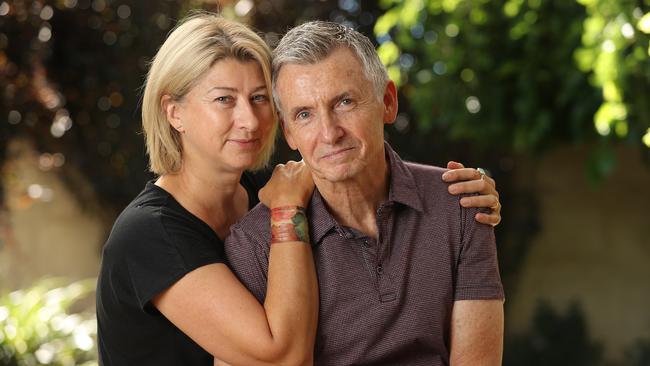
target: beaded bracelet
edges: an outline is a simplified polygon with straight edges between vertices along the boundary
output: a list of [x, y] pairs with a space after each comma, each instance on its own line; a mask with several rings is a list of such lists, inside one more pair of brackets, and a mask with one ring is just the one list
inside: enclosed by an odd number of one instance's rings
[[308, 225], [305, 208], [298, 206], [283, 206], [279, 207], [271, 208], [271, 244], [276, 244], [286, 242], [293, 242], [298, 241], [307, 243], [309, 242]]

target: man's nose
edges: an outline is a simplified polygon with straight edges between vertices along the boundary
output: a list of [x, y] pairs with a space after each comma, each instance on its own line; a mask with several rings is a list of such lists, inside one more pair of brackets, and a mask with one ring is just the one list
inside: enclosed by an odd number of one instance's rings
[[339, 123], [338, 119], [330, 113], [324, 113], [321, 118], [320, 124], [321, 132], [321, 138], [323, 142], [330, 144], [334, 144], [345, 134]]

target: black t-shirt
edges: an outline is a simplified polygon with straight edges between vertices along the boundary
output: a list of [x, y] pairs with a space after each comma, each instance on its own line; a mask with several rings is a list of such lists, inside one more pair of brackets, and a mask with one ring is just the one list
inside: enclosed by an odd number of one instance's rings
[[[213, 365], [213, 357], [177, 328], [158, 311], [151, 303], [152, 298], [169, 287], [189, 272], [199, 267], [214, 263], [226, 263], [222, 241], [207, 224], [186, 210], [167, 192], [150, 181], [144, 189], [125, 209], [117, 219], [104, 248], [96, 295], [97, 303], [98, 343], [100, 365]], [[240, 182], [248, 192], [250, 209], [258, 202], [257, 191], [268, 181], [269, 173], [264, 171], [256, 174], [244, 173]]]

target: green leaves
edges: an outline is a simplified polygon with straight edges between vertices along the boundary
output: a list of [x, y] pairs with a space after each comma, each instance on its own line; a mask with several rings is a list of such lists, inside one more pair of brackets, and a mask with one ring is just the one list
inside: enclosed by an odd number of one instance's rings
[[[419, 128], [424, 131], [434, 128], [444, 132], [449, 139], [468, 140], [474, 146], [492, 149], [497, 146], [506, 151], [537, 153], [558, 142], [584, 142], [600, 140], [597, 135], [605, 136], [604, 144], [612, 144], [621, 139], [645, 148], [650, 137], [650, 113], [646, 112], [648, 102], [644, 92], [650, 82], [648, 50], [650, 26], [648, 10], [624, 1], [598, 0], [567, 1], [563, 0], [509, 0], [504, 3], [476, 0], [438, 0], [414, 1], [394, 2], [377, 21], [374, 32], [380, 37], [391, 36], [378, 47], [382, 60], [397, 79], [410, 108], [415, 111]], [[603, 167], [614, 163], [600, 153], [596, 158], [604, 159]], [[415, 60], [406, 67], [402, 61], [405, 54]], [[413, 12], [416, 8], [421, 9], [416, 17]], [[604, 173], [612, 169], [600, 168]], [[416, 34], [414, 28], [423, 30]]]
[[19, 365], [83, 365], [87, 366], [96, 365], [96, 323], [94, 314], [78, 313], [68, 313], [70, 307], [93, 292], [96, 279], [83, 280], [64, 285], [62, 279], [45, 279], [28, 288], [19, 290], [0, 296], [0, 364]]

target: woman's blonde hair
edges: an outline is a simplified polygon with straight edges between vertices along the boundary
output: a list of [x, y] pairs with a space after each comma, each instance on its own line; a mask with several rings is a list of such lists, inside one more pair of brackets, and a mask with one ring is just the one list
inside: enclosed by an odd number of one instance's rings
[[[194, 13], [180, 21], [157, 52], [151, 64], [145, 84], [142, 102], [142, 120], [149, 162], [149, 170], [158, 175], [178, 172], [182, 163], [182, 147], [179, 132], [170, 125], [161, 104], [161, 99], [165, 94], [176, 100], [183, 98], [216, 61], [231, 57], [241, 61], [256, 61], [261, 67], [269, 95], [272, 91], [271, 82], [271, 52], [267, 44], [254, 32], [243, 24], [226, 19], [216, 14], [204, 12]], [[258, 169], [265, 166], [272, 155], [278, 124], [274, 122], [272, 129], [263, 145], [258, 159], [251, 169]], [[274, 117], [276, 114], [273, 103], [270, 103]]]

